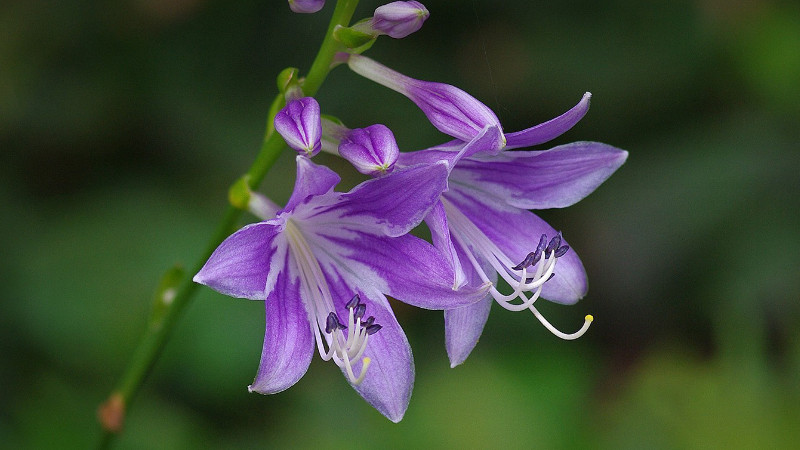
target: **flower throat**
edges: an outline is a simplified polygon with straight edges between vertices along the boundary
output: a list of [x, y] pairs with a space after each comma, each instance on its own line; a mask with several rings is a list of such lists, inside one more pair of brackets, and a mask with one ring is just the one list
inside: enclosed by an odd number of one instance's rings
[[366, 305], [360, 302], [360, 298], [357, 293], [345, 306], [348, 311], [346, 325], [342, 323], [336, 312], [328, 283], [318, 262], [301, 232], [292, 220], [288, 219], [285, 224], [290, 249], [295, 261], [301, 284], [301, 289], [305, 292], [306, 308], [311, 316], [312, 329], [320, 356], [325, 361], [333, 360], [335, 364], [344, 370], [350, 382], [357, 385], [363, 381], [371, 361], [369, 357], [363, 357], [360, 374], [356, 376], [352, 367], [363, 355], [366, 349], [369, 336], [381, 330], [381, 325], [375, 323], [375, 318], [371, 316], [365, 320]]

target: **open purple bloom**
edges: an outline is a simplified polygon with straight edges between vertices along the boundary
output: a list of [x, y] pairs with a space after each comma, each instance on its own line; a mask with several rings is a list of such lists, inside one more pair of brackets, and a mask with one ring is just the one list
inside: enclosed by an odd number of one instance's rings
[[446, 134], [462, 141], [470, 141], [487, 127], [496, 127], [502, 131], [500, 123], [493, 111], [485, 105], [464, 91], [448, 84], [418, 80], [406, 76], [361, 55], [352, 54], [347, 57], [348, 66], [356, 73], [406, 96], [420, 108], [434, 127]]
[[317, 12], [322, 9], [325, 3], [325, 0], [288, 0], [289, 5], [291, 10], [296, 13], [313, 13]]
[[[529, 310], [554, 334], [564, 339], [575, 339], [585, 332], [593, 318], [587, 315], [583, 327], [576, 333], [566, 334], [557, 330], [536, 309], [534, 302], [540, 297], [562, 304], [573, 304], [585, 295], [588, 285], [583, 265], [558, 232], [529, 210], [567, 207], [587, 196], [624, 163], [628, 152], [600, 143], [577, 142], [542, 151], [496, 152], [494, 141], [500, 139], [497, 128], [488, 128], [472, 142], [453, 142], [425, 150], [400, 154], [397, 167], [447, 160], [450, 167], [449, 188], [425, 219], [432, 233], [433, 242], [451, 261], [456, 272], [456, 280], [465, 280], [471, 285], [493, 283], [489, 293], [482, 301], [463, 307], [445, 311], [446, 345], [452, 367], [463, 362], [475, 346], [487, 319], [493, 301], [511, 311]], [[560, 135], [580, 120], [588, 108], [590, 95], [586, 94], [578, 105], [559, 117], [523, 131], [506, 135], [508, 148], [539, 144]], [[496, 286], [499, 276], [511, 287], [512, 292], [503, 295]]]
[[[454, 290], [452, 267], [439, 251], [426, 242], [405, 233], [420, 223], [446, 187], [447, 170], [444, 164], [422, 165], [395, 171], [390, 175], [365, 182], [346, 193], [332, 191], [340, 179], [333, 171], [298, 155], [295, 189], [286, 206], [272, 219], [246, 226], [229, 237], [217, 248], [194, 280], [229, 296], [265, 301], [266, 329], [260, 365], [250, 390], [264, 394], [277, 393], [295, 384], [307, 372], [315, 345], [321, 357], [336, 363], [359, 394], [390, 420], [399, 422], [408, 406], [414, 379], [413, 363], [410, 346], [387, 301], [385, 294], [422, 308], [445, 309], [467, 305], [484, 297], [486, 288]], [[264, 204], [263, 212], [275, 211], [273, 204]]]

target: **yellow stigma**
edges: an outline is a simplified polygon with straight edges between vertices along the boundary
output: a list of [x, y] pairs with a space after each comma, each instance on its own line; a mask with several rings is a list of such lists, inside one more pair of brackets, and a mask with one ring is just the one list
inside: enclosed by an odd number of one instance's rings
[[355, 385], [359, 385], [363, 380], [366, 374], [367, 369], [369, 366], [371, 362], [371, 358], [365, 356], [362, 360], [363, 366], [362, 364], [362, 369], [361, 374], [358, 379], [354, 382]]
[[594, 320], [594, 319], [592, 315], [586, 315], [585, 318], [586, 321], [591, 322]]

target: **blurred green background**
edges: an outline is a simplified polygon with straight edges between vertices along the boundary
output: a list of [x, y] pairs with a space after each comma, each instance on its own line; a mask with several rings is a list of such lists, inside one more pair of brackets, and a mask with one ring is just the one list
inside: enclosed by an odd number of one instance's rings
[[[263, 335], [263, 305], [222, 296], [203, 288], [178, 325], [152, 375], [134, 403], [116, 448], [385, 447], [696, 448], [792, 448], [800, 439], [800, 7], [796, 2], [761, 0], [631, 1], [427, 1], [431, 17], [420, 32], [404, 40], [380, 39], [368, 55], [410, 76], [456, 84], [494, 108], [507, 131], [522, 129], [566, 111], [587, 91], [593, 92], [592, 110], [580, 124], [555, 143], [595, 139], [629, 150], [629, 161], [589, 198], [568, 209], [540, 214], [563, 233], [582, 257], [590, 277], [590, 295], [573, 308], [543, 303], [542, 310], [560, 329], [575, 330], [588, 312], [597, 318], [586, 337], [566, 343], [549, 334], [532, 316], [495, 309], [479, 344], [466, 364], [450, 370], [444, 349], [442, 313], [396, 306], [415, 353], [417, 384], [405, 419], [397, 426], [383, 418], [350, 389], [335, 366], [315, 359], [307, 375], [289, 391], [271, 396], [248, 394], [246, 387], [256, 373]], [[248, 167], [259, 147], [276, 74], [287, 65], [307, 70], [333, 8], [333, 0], [317, 15], [292, 15], [284, 1], [126, 0], [9, 1], [0, 4], [0, 273], [3, 279], [0, 294], [0, 448], [86, 448], [99, 442], [95, 412], [119, 378], [143, 330], [158, 279], [175, 261], [192, 267], [225, 206], [227, 187]], [[418, 149], [445, 140], [407, 99], [338, 68], [317, 96], [324, 110], [354, 127], [380, 122], [392, 127], [402, 149]], [[263, 191], [280, 203], [288, 198], [295, 169], [288, 150], [263, 184]], [[355, 17], [367, 17], [379, 3], [362, 0]], [[319, 157], [343, 173], [349, 169], [334, 159]]]

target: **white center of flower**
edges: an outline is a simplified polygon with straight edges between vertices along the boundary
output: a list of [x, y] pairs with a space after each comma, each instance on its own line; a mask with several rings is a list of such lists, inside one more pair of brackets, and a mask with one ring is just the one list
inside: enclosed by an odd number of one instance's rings
[[361, 302], [357, 295], [347, 304], [348, 318], [346, 326], [339, 321], [327, 281], [321, 268], [308, 243], [295, 223], [288, 218], [285, 230], [289, 245], [300, 279], [302, 296], [311, 317], [309, 317], [319, 353], [322, 359], [326, 361], [332, 360], [344, 370], [351, 383], [358, 385], [363, 381], [371, 358], [363, 358], [360, 374], [356, 376], [353, 371], [353, 365], [363, 354], [366, 348], [369, 335], [374, 334], [382, 327], [374, 323], [374, 318], [363, 319], [367, 306]]
[[586, 316], [583, 326], [576, 332], [569, 334], [559, 331], [535, 308], [534, 304], [541, 294], [544, 284], [555, 275], [555, 269], [558, 258], [567, 252], [569, 247], [561, 245], [560, 233], [548, 243], [546, 235], [542, 235], [538, 247], [517, 265], [502, 251], [469, 219], [449, 201], [442, 199], [447, 218], [451, 236], [466, 256], [474, 269], [483, 282], [491, 282], [480, 261], [486, 261], [494, 270], [514, 291], [509, 295], [502, 294], [493, 283], [489, 292], [499, 305], [510, 311], [518, 311], [529, 310], [551, 332], [562, 339], [571, 340], [582, 336], [588, 329], [593, 319], [591, 315]]

